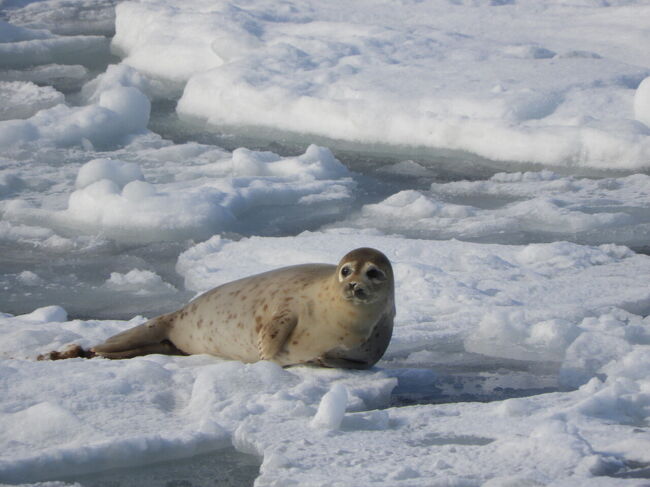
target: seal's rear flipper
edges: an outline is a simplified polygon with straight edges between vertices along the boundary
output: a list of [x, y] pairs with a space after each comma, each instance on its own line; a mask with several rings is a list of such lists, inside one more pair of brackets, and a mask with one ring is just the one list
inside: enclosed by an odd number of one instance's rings
[[125, 359], [143, 355], [154, 354], [179, 355], [188, 355], [175, 347], [169, 340], [164, 340], [163, 342], [119, 351], [111, 352], [103, 352], [97, 349], [103, 346], [103, 344], [92, 348], [92, 351], [99, 356], [110, 359]]
[[168, 331], [172, 321], [173, 314], [160, 316], [134, 328], [122, 332], [109, 338], [103, 343], [91, 348], [91, 351], [100, 356], [112, 359], [121, 359], [150, 354], [185, 354], [168, 340]]
[[67, 346], [63, 351], [54, 351], [38, 355], [37, 360], [39, 361], [56, 360], [60, 360], [74, 358], [93, 358], [96, 354], [90, 350], [84, 349], [81, 346], [74, 344]]

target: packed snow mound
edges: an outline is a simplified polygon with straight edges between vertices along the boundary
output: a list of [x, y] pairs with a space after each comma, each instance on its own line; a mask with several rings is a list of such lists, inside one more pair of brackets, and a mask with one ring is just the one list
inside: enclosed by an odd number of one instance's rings
[[21, 199], [5, 204], [5, 217], [12, 222], [53, 229], [60, 234], [97, 234], [123, 242], [137, 242], [180, 241], [190, 238], [201, 240], [220, 232], [246, 232], [250, 228], [268, 228], [268, 232], [278, 232], [286, 225], [294, 225], [308, 218], [313, 223], [339, 213], [353, 202], [355, 184], [349, 172], [327, 149], [313, 145], [298, 157], [281, 157], [273, 153], [238, 149], [231, 154], [212, 147], [189, 144], [182, 146], [164, 146], [157, 149], [149, 148], [137, 153], [136, 160], [145, 157], [163, 167], [167, 163], [181, 161], [190, 167], [177, 171], [178, 180], [157, 181], [155, 168], [149, 181], [138, 163], [109, 158], [93, 159], [80, 167], [66, 209], [58, 211], [46, 208], [36, 208]]
[[650, 159], [650, 130], [647, 126], [644, 80], [650, 73], [650, 62], [645, 51], [645, 20], [650, 14], [650, 7], [643, 1], [587, 3], [545, 1], [541, 3], [493, 2], [409, 2], [407, 8], [399, 2], [285, 2], [281, 7], [266, 1], [243, 5], [233, 0], [177, 2], [170, 0], [120, 3], [116, 10], [116, 34], [112, 45], [125, 62], [154, 77], [187, 83], [177, 109], [182, 116], [220, 126], [260, 127], [349, 141], [467, 151], [493, 160], [622, 169], [648, 167]]
[[561, 175], [550, 171], [533, 172], [499, 173], [484, 181], [461, 181], [431, 184], [430, 191], [405, 190], [395, 194], [378, 203], [363, 206], [359, 212], [334, 225], [375, 228], [387, 233], [395, 233], [416, 238], [441, 239], [457, 238], [470, 241], [508, 243], [561, 239], [590, 244], [600, 244], [614, 241], [628, 246], [645, 247], [650, 237], [650, 195], [647, 190], [650, 180], [647, 175], [639, 174], [616, 178], [592, 179]]

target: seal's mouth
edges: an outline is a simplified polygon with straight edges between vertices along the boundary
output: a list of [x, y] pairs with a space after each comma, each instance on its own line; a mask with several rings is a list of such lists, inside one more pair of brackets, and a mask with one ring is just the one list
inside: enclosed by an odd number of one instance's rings
[[345, 290], [344, 295], [345, 299], [357, 302], [368, 302], [371, 297], [369, 293], [364, 287], [357, 283], [349, 283]]
[[355, 298], [363, 300], [368, 298], [368, 294], [365, 290], [361, 288], [358, 288], [353, 291], [353, 295]]

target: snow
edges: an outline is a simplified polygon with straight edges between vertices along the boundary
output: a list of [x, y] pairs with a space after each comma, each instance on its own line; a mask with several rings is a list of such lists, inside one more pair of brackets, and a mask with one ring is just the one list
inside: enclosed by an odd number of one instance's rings
[[180, 4], [169, 0], [123, 2], [116, 8], [116, 33], [112, 45], [124, 62], [153, 77], [186, 84], [177, 109], [182, 116], [220, 126], [256, 127], [358, 142], [416, 146], [472, 152], [486, 158], [502, 161], [525, 161], [549, 165], [609, 168], [647, 168], [650, 150], [643, 81], [650, 73], [650, 61], [644, 48], [649, 6], [644, 2], [592, 3], [546, 2], [542, 4], [511, 2], [327, 2], [286, 2], [278, 7], [275, 2], [197, 1]]
[[[79, 475], [87, 472], [193, 455], [229, 445], [264, 458], [256, 485], [319, 485], [368, 481], [374, 485], [429, 485], [433, 482], [500, 483], [519, 469], [518, 483], [559, 481], [574, 485], [588, 485], [595, 477], [614, 486], [621, 479], [602, 477], [623, 472], [635, 462], [650, 461], [645, 452], [650, 439], [644, 426], [650, 405], [646, 396], [650, 337], [648, 320], [641, 317], [650, 305], [650, 289], [638, 285], [638, 277], [650, 273], [650, 258], [616, 246], [587, 247], [568, 243], [534, 244], [519, 246], [429, 241], [334, 231], [279, 238], [252, 237], [235, 242], [216, 237], [187, 251], [179, 260], [179, 271], [203, 289], [257, 269], [259, 273], [279, 262], [336, 261], [343, 250], [371, 243], [386, 253], [394, 264], [398, 288], [395, 337], [378, 369], [360, 372], [298, 367], [283, 369], [266, 361], [250, 365], [204, 356], [177, 357], [151, 356], [122, 361], [74, 359], [51, 364], [29, 360], [37, 354], [74, 342], [86, 346], [142, 321], [69, 321], [60, 306], [38, 310], [29, 315], [1, 318], [3, 368], [7, 392], [2, 401], [2, 426], [12, 432], [29, 423], [29, 435], [3, 435], [11, 451], [0, 464], [0, 480], [37, 481]], [[468, 368], [474, 356], [556, 363], [556, 382], [569, 390], [491, 403], [472, 402], [388, 408], [391, 393], [405, 379], [421, 389], [430, 384], [431, 374], [404, 376], [395, 365], [423, 351], [434, 352], [428, 359], [444, 363], [447, 355], [459, 355]], [[136, 271], [110, 279], [144, 287], [156, 278]], [[101, 404], [89, 412], [87, 403]]]
[[[212, 152], [209, 156], [214, 162], [200, 164], [195, 169], [196, 173], [183, 177], [179, 181], [155, 184], [147, 181], [138, 164], [111, 158], [93, 159], [82, 166], [77, 174], [74, 191], [69, 195], [67, 209], [59, 211], [31, 207], [23, 201], [13, 201], [5, 208], [5, 217], [14, 222], [30, 222], [64, 231], [72, 229], [90, 234], [98, 232], [123, 242], [145, 242], [191, 238], [204, 239], [216, 233], [226, 231], [240, 231], [264, 216], [255, 212], [259, 207], [274, 208], [277, 216], [270, 224], [279, 225], [281, 207], [287, 209], [286, 221], [294, 220], [306, 209], [326, 215], [350, 203], [355, 185], [348, 171], [327, 149], [311, 145], [302, 156], [282, 158], [269, 152], [256, 152], [241, 148], [228, 155], [210, 148], [193, 145], [187, 149], [198, 149], [198, 154]], [[163, 155], [163, 159], [174, 157], [174, 154]], [[185, 158], [182, 152], [177, 158]]]
[[347, 405], [347, 391], [343, 385], [339, 384], [335, 384], [322, 398], [315, 415], [311, 423], [312, 427], [332, 429], [335, 430], [339, 428], [344, 417]]
[[[648, 242], [650, 235], [650, 61], [647, 48], [648, 3], [642, 0], [581, 1], [465, 0], [418, 2], [402, 0], [316, 1], [165, 0], [0, 0], [0, 483], [47, 486], [174, 482], [197, 485], [220, 479], [235, 485], [279, 486], [647, 486], [650, 461], [650, 302]], [[392, 260], [396, 278], [396, 327], [387, 353], [373, 370], [357, 371], [241, 363], [208, 356], [146, 356], [117, 362], [100, 358], [36, 361], [38, 355], [76, 344], [86, 348], [161, 313], [177, 309], [195, 295], [222, 283], [283, 266], [308, 262], [336, 263], [348, 250], [363, 246], [377, 247]], [[248, 477], [228, 477], [235, 451], [252, 457]]]

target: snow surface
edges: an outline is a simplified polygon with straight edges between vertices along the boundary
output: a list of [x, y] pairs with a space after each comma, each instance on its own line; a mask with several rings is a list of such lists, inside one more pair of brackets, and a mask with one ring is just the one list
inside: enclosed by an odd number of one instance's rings
[[[0, 483], [59, 486], [146, 472], [149, 464], [187, 465], [185, 481], [194, 482], [193, 460], [217, 476], [225, 470], [202, 459], [230, 459], [232, 448], [260, 459], [256, 486], [643, 486], [650, 476], [650, 300], [648, 242], [650, 230], [650, 61], [646, 44], [650, 4], [645, 1], [520, 0], [226, 1], [0, 0], [0, 374]], [[379, 248], [393, 261], [397, 283], [396, 331], [384, 359], [369, 372], [239, 363], [206, 356], [174, 357], [154, 355], [122, 361], [72, 359], [58, 362], [36, 361], [37, 355], [75, 343], [87, 348], [156, 314], [176, 309], [196, 294], [228, 281], [288, 264], [336, 261], [359, 245]], [[170, 119], [166, 139], [150, 130], [162, 109], [177, 100], [182, 121]], [[196, 120], [212, 123], [231, 147], [252, 139], [252, 145], [229, 151], [213, 144]], [[353, 156], [324, 147], [327, 138], [363, 144], [347, 146]], [[274, 139], [260, 151], [256, 133]], [[477, 155], [494, 161], [479, 167]]]
[[152, 76], [186, 84], [177, 109], [181, 115], [216, 125], [251, 126], [367, 143], [410, 145], [471, 152], [493, 160], [607, 168], [647, 168], [650, 158], [649, 97], [650, 60], [647, 48], [647, 23], [650, 7], [646, 1], [594, 2], [438, 1], [422, 2], [397, 0], [344, 2], [290, 1], [278, 2], [202, 1], [147, 0], [120, 3], [116, 10], [116, 33], [112, 46], [126, 63]]
[[[7, 392], [1, 399], [4, 459], [0, 462], [0, 479], [7, 482], [44, 480], [111, 468], [193, 455], [230, 445], [264, 458], [256, 485], [478, 485], [489, 480], [494, 485], [547, 485], [643, 485], [647, 481], [607, 477], [650, 462], [650, 435], [647, 430], [650, 347], [649, 322], [636, 313], [645, 314], [650, 304], [650, 288], [638, 285], [638, 277], [650, 273], [650, 259], [616, 246], [587, 247], [566, 243], [509, 246], [416, 240], [350, 232], [327, 232], [280, 238], [251, 237], [235, 243], [216, 237], [189, 250], [179, 261], [180, 270], [205, 288], [225, 279], [274, 266], [277, 262], [336, 261], [342, 250], [372, 243], [394, 261], [398, 293], [396, 334], [380, 367], [366, 373], [298, 367], [284, 369], [267, 362], [249, 365], [203, 356], [179, 357], [151, 356], [125, 361], [75, 359], [54, 363], [32, 361], [35, 354], [74, 342], [86, 346], [142, 321], [70, 321], [59, 306], [38, 310], [31, 315], [1, 318], [3, 379]], [[570, 392], [558, 392], [489, 403], [464, 403], [388, 408], [391, 392], [403, 380], [424, 388], [436, 371], [413, 373], [390, 365], [426, 350], [443, 363], [446, 355], [480, 353], [487, 357], [557, 362], [557, 380]]]

